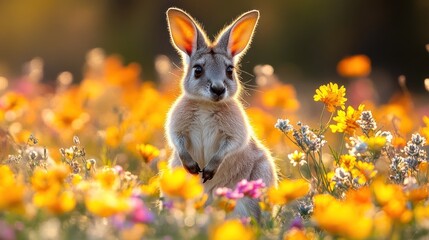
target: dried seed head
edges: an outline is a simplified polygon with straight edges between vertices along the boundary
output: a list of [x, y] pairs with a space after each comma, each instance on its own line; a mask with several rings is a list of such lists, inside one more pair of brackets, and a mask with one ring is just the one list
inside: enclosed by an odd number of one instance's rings
[[66, 153], [64, 148], [60, 148], [59, 150], [62, 156], [65, 157]]
[[38, 144], [38, 139], [33, 136], [35, 135], [31, 134], [29, 137], [28, 141], [26, 142], [33, 144], [34, 145]]
[[86, 162], [86, 169], [89, 170], [93, 169], [95, 167], [96, 161], [95, 159], [88, 159]]
[[76, 145], [80, 145], [80, 140], [78, 136], [73, 136], [73, 143]]
[[78, 174], [81, 170], [80, 165], [77, 161], [72, 161], [70, 165], [72, 169], [72, 171], [74, 174]]
[[30, 151], [29, 151], [28, 155], [30, 159], [30, 160], [34, 161], [37, 157], [38, 155], [36, 151], [32, 150]]

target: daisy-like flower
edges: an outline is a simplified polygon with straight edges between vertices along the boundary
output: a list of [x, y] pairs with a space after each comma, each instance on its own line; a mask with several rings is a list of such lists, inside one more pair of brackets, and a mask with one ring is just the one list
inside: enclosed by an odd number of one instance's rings
[[347, 99], [345, 98], [346, 90], [344, 86], [342, 86], [339, 88], [337, 84], [329, 83], [330, 84], [320, 86], [316, 91], [316, 93], [314, 96], [314, 101], [319, 101], [324, 103], [326, 107], [329, 112], [334, 112], [337, 107], [340, 107], [344, 109], [344, 105]]
[[303, 165], [307, 163], [305, 159], [305, 154], [302, 152], [300, 152], [296, 150], [292, 153], [288, 154], [288, 158], [290, 159], [290, 163], [294, 166], [297, 166], [297, 164]]
[[346, 155], [341, 155], [339, 161], [340, 166], [344, 169], [348, 171], [350, 171], [355, 167], [356, 161], [356, 157], [348, 154], [344, 154]]
[[358, 120], [364, 108], [363, 104], [359, 105], [358, 109], [354, 109], [353, 107], [349, 106], [346, 111], [340, 110], [338, 110], [337, 115], [332, 119], [338, 123], [334, 125], [329, 125], [333, 133], [338, 132], [344, 132], [352, 136], [359, 127]]

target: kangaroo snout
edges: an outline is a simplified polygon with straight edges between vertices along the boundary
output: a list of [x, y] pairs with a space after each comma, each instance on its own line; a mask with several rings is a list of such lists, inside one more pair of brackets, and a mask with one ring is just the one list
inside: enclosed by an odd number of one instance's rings
[[210, 89], [211, 93], [212, 93], [218, 96], [221, 96], [226, 92], [226, 88], [222, 85], [211, 84]]

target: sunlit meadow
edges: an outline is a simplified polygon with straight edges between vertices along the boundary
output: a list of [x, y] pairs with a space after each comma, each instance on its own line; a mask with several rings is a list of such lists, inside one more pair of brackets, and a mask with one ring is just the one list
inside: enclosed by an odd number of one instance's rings
[[[370, 79], [371, 63], [367, 56], [357, 55], [339, 60], [337, 71], [347, 84], [328, 82], [318, 87], [299, 91], [291, 84], [282, 83], [270, 65], [259, 65], [254, 67], [255, 84], [246, 84], [243, 100], [256, 133], [271, 150], [282, 178], [276, 188], [266, 188], [261, 181], [241, 181], [234, 189], [222, 188], [217, 190], [214, 203], [206, 207], [201, 177], [188, 174], [183, 168], [167, 169], [167, 161], [170, 153], [164, 137], [164, 124], [167, 111], [180, 92], [179, 79], [182, 73], [165, 55], [154, 60], [159, 82], [140, 79], [142, 69], [137, 63], [124, 64], [118, 56], [108, 56], [100, 49], [94, 49], [87, 54], [83, 79], [76, 79], [68, 72], [60, 73], [55, 84], [45, 84], [42, 79], [43, 60], [35, 58], [27, 64], [28, 71], [18, 79], [0, 78], [0, 239], [267, 239], [401, 239], [405, 237], [415, 239], [427, 237], [429, 233], [429, 169], [428, 164], [429, 118], [423, 104], [407, 90], [405, 77], [400, 77], [399, 83], [402, 88], [387, 104], [380, 105], [370, 97], [361, 102], [350, 103], [349, 97], [373, 91], [374, 79]], [[264, 213], [260, 223], [250, 218], [238, 218], [232, 214], [236, 201], [242, 198], [257, 198]], [[169, 197], [164, 200], [160, 200], [160, 189]], [[311, 106], [313, 115], [305, 114]], [[429, 80], [425, 81], [429, 90]]]

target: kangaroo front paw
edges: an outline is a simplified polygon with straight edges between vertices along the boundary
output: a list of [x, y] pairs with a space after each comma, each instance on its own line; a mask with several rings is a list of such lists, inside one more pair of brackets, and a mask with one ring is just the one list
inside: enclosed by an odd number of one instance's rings
[[206, 167], [202, 170], [202, 174], [203, 182], [204, 183], [209, 180], [211, 180], [214, 176], [216, 172], [216, 169], [210, 169]]
[[184, 164], [184, 168], [190, 173], [195, 175], [198, 174], [200, 174], [198, 173], [202, 171], [201, 170], [197, 162], [193, 161], [191, 162], [187, 162], [189, 163]]

